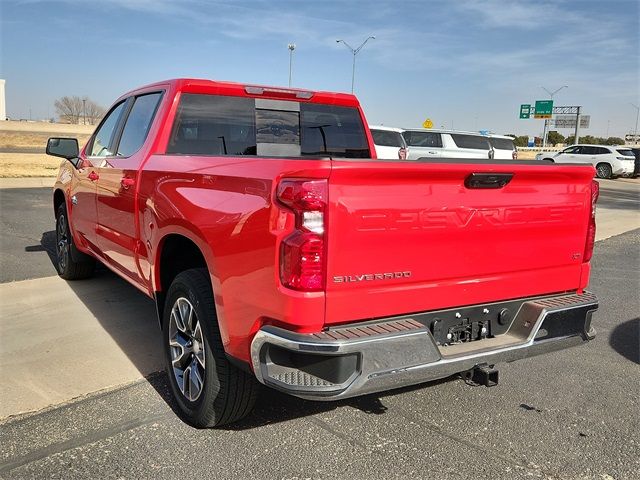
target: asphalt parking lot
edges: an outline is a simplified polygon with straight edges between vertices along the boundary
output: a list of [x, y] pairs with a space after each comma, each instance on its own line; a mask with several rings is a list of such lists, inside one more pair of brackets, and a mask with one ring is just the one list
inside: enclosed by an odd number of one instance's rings
[[[1, 218], [1, 286], [13, 289], [29, 285], [46, 286], [52, 291], [34, 292], [34, 296], [51, 296], [50, 308], [67, 308], [63, 303], [88, 296], [86, 322], [96, 317], [95, 329], [79, 342], [89, 344], [102, 333], [145, 378], [82, 396], [37, 411], [0, 420], [0, 476], [4, 478], [170, 478], [182, 477], [257, 478], [554, 478], [635, 479], [640, 471], [640, 295], [640, 228], [596, 243], [591, 288], [600, 298], [601, 306], [593, 320], [599, 336], [589, 345], [500, 366], [500, 384], [495, 388], [472, 387], [457, 379], [334, 403], [316, 403], [299, 400], [265, 389], [252, 416], [237, 425], [218, 430], [196, 431], [182, 422], [176, 414], [163, 374], [154, 373], [159, 355], [159, 331], [145, 309], [148, 303], [142, 295], [106, 271], [68, 293], [51, 276], [56, 274], [51, 263], [53, 225], [49, 189], [0, 190]], [[64, 364], [55, 357], [47, 367], [70, 382], [109, 371], [109, 364], [93, 365], [100, 352], [92, 346], [66, 355]], [[607, 181], [602, 187], [599, 215], [614, 227], [621, 223], [619, 214], [637, 217], [638, 194]], [[26, 321], [13, 306], [19, 301], [0, 289], [4, 315], [0, 324], [0, 338], [26, 333], [9, 325], [14, 318]], [[48, 349], [69, 347], [47, 344], [41, 341], [33, 352], [17, 349], [11, 360], [16, 366], [35, 357], [45, 363]], [[32, 379], [12, 374], [3, 362], [2, 375], [10, 381], [1, 398], [20, 398], [20, 386]], [[26, 325], [40, 324], [45, 331], [53, 314], [45, 309]], [[81, 328], [71, 321], [65, 329]]]

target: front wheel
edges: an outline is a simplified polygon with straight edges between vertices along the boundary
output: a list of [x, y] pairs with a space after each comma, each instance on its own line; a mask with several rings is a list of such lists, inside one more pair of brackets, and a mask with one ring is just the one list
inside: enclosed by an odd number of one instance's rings
[[232, 365], [226, 357], [218, 326], [211, 285], [206, 269], [190, 269], [179, 274], [172, 283], [167, 294], [163, 317], [163, 339], [165, 347], [165, 365], [170, 385], [180, 411], [186, 422], [198, 428], [214, 427], [240, 420], [252, 410], [259, 385], [252, 376]]
[[75, 249], [69, 225], [67, 212], [65, 204], [63, 203], [58, 207], [56, 221], [56, 268], [60, 276], [67, 280], [74, 280], [87, 278], [91, 276], [95, 269], [95, 260], [90, 257], [79, 252], [75, 256], [81, 256], [81, 261], [77, 261], [72, 254], [72, 249]]
[[612, 178], [612, 170], [611, 166], [607, 163], [599, 163], [596, 167], [596, 174], [597, 178], [605, 179], [609, 179]]

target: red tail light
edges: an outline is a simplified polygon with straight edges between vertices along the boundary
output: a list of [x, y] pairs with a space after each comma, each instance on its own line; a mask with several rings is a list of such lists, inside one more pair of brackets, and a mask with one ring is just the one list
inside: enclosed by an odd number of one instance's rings
[[280, 278], [283, 285], [292, 289], [304, 291], [320, 291], [324, 289], [325, 279], [325, 252], [324, 239], [325, 213], [328, 194], [327, 180], [296, 180], [282, 180], [277, 189], [277, 199], [295, 214], [295, 231], [288, 236], [282, 241], [280, 249]]
[[589, 220], [586, 243], [583, 258], [583, 262], [588, 262], [592, 257], [594, 247], [596, 231], [596, 224], [595, 220], [596, 210], [596, 205], [599, 195], [599, 183], [592, 179], [591, 186], [591, 210]]
[[407, 150], [405, 147], [401, 147], [398, 152], [398, 156], [400, 160], [406, 160], [407, 158]]

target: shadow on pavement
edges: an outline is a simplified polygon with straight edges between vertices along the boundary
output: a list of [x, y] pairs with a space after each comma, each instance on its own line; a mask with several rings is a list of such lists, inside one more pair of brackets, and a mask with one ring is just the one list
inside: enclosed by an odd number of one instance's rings
[[[67, 283], [77, 297], [98, 321], [103, 329], [107, 332], [130, 361], [174, 412], [180, 418], [180, 413], [172, 395], [166, 376], [163, 371], [163, 354], [161, 342], [161, 332], [158, 327], [154, 302], [127, 282], [99, 263], [94, 277], [88, 280], [71, 281]], [[424, 384], [386, 392], [338, 401], [320, 402], [309, 401], [290, 396], [267, 387], [262, 387], [253, 412], [245, 419], [233, 425], [222, 427], [231, 430], [245, 430], [329, 411], [345, 407], [355, 408], [367, 414], [380, 415], [386, 413], [387, 409], [383, 401], [385, 397], [400, 394], [407, 391], [424, 388]], [[55, 231], [43, 232], [41, 245], [25, 247], [25, 251], [46, 251], [55, 269], [56, 256], [55, 249]], [[429, 383], [433, 385], [454, 380], [455, 376], [451, 378]]]
[[609, 343], [612, 348], [621, 355], [631, 361], [640, 365], [640, 318], [636, 318], [620, 324], [611, 332], [609, 339]]

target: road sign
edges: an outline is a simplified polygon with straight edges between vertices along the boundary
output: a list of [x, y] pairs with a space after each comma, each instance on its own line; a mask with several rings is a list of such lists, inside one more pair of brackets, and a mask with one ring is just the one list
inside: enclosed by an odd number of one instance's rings
[[429, 118], [428, 118], [422, 123], [423, 128], [427, 129], [431, 129], [433, 127], [433, 123], [431, 119]]
[[[576, 124], [576, 115], [556, 115], [554, 122], [556, 128], [575, 128]], [[589, 128], [590, 122], [590, 115], [580, 115], [580, 128]]]
[[553, 100], [544, 100], [542, 101], [536, 101], [535, 105], [535, 109], [534, 118], [543, 119], [552, 117], [553, 104]]
[[529, 104], [522, 104], [520, 107], [520, 114], [519, 118], [522, 119], [529, 119], [532, 112], [531, 105]]

